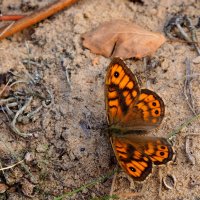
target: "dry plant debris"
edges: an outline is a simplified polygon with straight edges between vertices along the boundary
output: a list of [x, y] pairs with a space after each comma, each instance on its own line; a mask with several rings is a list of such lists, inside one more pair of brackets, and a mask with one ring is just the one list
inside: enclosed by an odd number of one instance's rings
[[189, 107], [195, 116], [196, 115], [197, 115], [196, 109], [192, 93], [191, 84], [192, 80], [191, 73], [191, 63], [189, 59], [187, 58], [185, 59], [186, 69], [186, 77], [184, 85], [184, 95], [187, 103]]
[[15, 23], [11, 23], [8, 27], [4, 27], [0, 29], [0, 40], [1, 40], [9, 36], [13, 35], [13, 34], [33, 25], [62, 10], [70, 6], [74, 3], [78, 1], [76, 0], [58, 0], [53, 3], [46, 6], [46, 7], [39, 10], [27, 16], [21, 16], [15, 15], [15, 17], [13, 16], [7, 16], [1, 17], [1, 19], [6, 20], [11, 20], [9, 19], [16, 20], [13, 18], [20, 19]]
[[16, 21], [23, 18], [24, 17], [26, 16], [24, 15], [7, 15], [3, 16], [5, 15], [0, 15], [0, 21]]
[[196, 30], [198, 27], [199, 21], [196, 26], [194, 25], [193, 24], [191, 19], [186, 15], [185, 16], [179, 15], [175, 15], [177, 16], [172, 17], [165, 26], [164, 29], [165, 34], [171, 39], [175, 39], [180, 38], [178, 39], [184, 40], [188, 43], [192, 45], [199, 55], [200, 55], [200, 49], [197, 37]]
[[92, 53], [98, 54], [102, 55], [106, 57], [119, 57], [124, 59], [133, 57], [140, 58], [151, 55], [165, 42], [165, 37], [161, 33], [157, 33], [148, 31], [132, 22], [128, 22], [123, 20], [115, 20], [107, 22], [102, 24], [94, 30], [86, 33], [82, 36], [83, 40], [83, 46], [91, 50]]
[[192, 165], [196, 165], [197, 162], [196, 161], [194, 147], [194, 141], [195, 141], [197, 136], [200, 136], [197, 134], [189, 134], [191, 135], [187, 135], [185, 138], [185, 150], [186, 156], [188, 160]]
[[26, 124], [32, 121], [36, 120], [36, 117], [41, 109], [44, 107], [48, 107], [52, 105], [53, 101], [53, 97], [51, 92], [40, 82], [40, 78], [31, 76], [28, 72], [22, 74], [9, 71], [7, 74], [0, 75], [0, 79], [2, 76], [2, 84], [0, 84], [0, 111], [4, 112], [9, 122], [9, 125], [12, 131], [18, 135], [24, 137], [32, 136], [32, 134], [22, 132], [17, 128], [16, 124], [21, 123]]

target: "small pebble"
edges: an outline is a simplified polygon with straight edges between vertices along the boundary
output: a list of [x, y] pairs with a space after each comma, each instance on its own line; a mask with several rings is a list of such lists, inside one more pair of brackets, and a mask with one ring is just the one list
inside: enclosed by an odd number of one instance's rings
[[5, 193], [8, 188], [8, 186], [6, 184], [2, 183], [0, 183], [0, 194], [4, 193], [4, 191]]
[[25, 160], [26, 162], [30, 162], [33, 161], [34, 157], [32, 153], [28, 152], [25, 154]]

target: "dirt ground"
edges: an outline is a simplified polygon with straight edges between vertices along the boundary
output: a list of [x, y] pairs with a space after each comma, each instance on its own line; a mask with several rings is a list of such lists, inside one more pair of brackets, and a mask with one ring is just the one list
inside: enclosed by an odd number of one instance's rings
[[[49, 105], [41, 106], [43, 102], [35, 95], [29, 107], [29, 111], [39, 107], [41, 108], [35, 115], [33, 119], [24, 123], [17, 122], [18, 130], [32, 134], [25, 139], [13, 132], [9, 127], [9, 121], [4, 113], [0, 111], [0, 151], [1, 167], [8, 167], [24, 159], [22, 163], [1, 172], [0, 177], [0, 199], [54, 199], [63, 195], [63, 199], [89, 200], [109, 199], [112, 184], [114, 198], [122, 199], [135, 199], [196, 200], [200, 200], [200, 124], [198, 119], [194, 120], [183, 127], [172, 140], [176, 154], [174, 161], [162, 167], [154, 167], [152, 175], [143, 182], [135, 182], [122, 171], [117, 174], [115, 182], [110, 174], [117, 166], [106, 129], [107, 125], [104, 97], [104, 81], [106, 70], [110, 60], [99, 55], [94, 55], [87, 49], [82, 47], [81, 34], [91, 30], [103, 22], [113, 19], [124, 19], [135, 22], [148, 30], [163, 32], [163, 28], [167, 21], [175, 14], [184, 14], [190, 17], [195, 25], [200, 17], [200, 1], [190, 0], [131, 1], [109, 0], [96, 1], [90, 0], [83, 0], [63, 11], [26, 30], [0, 42], [0, 73], [4, 74], [10, 70], [19, 75], [20, 79], [31, 77], [39, 82], [28, 86], [51, 100]], [[200, 112], [199, 86], [200, 82], [200, 61], [196, 63], [192, 61], [197, 57], [197, 53], [192, 46], [179, 40], [169, 40], [151, 57], [157, 64], [146, 71], [144, 67], [144, 61], [131, 59], [126, 61], [127, 65], [136, 73], [143, 86], [150, 88], [157, 92], [164, 100], [166, 107], [165, 117], [160, 127], [148, 134], [166, 137], [194, 116], [188, 105], [184, 92], [186, 68], [185, 59], [189, 58], [191, 65], [191, 89], [196, 113]], [[2, 13], [30, 13], [54, 1], [46, 0], [0, 0], [0, 6]], [[88, 183], [95, 183], [90, 187], [86, 187]], [[74, 190], [72, 197], [68, 194]], [[197, 33], [200, 37], [200, 32], [197, 28]], [[162, 181], [167, 183], [168, 188]]]

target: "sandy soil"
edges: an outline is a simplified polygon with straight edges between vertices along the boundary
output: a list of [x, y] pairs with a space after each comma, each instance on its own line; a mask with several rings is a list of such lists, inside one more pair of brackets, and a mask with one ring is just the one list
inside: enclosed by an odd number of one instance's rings
[[[0, 178], [0, 183], [3, 187], [7, 186], [6, 191], [0, 194], [0, 199], [7, 199], [11, 200], [18, 199], [52, 199], [79, 188], [100, 178], [113, 171], [117, 165], [106, 130], [106, 115], [104, 101], [104, 78], [110, 59], [93, 54], [82, 46], [81, 35], [97, 26], [102, 22], [117, 18], [133, 21], [149, 30], [163, 32], [164, 24], [176, 13], [187, 14], [196, 25], [200, 12], [200, 2], [193, 0], [173, 0], [150, 1], [144, 0], [144, 4], [116, 0], [109, 1], [105, 0], [98, 1], [84, 0], [33, 27], [0, 42], [0, 72], [4, 73], [11, 69], [16, 73], [29, 73], [33, 77], [39, 77], [41, 84], [49, 89], [53, 96], [53, 102], [50, 107], [42, 107], [35, 119], [25, 124], [16, 124], [21, 130], [31, 133], [31, 137], [25, 139], [13, 133], [8, 126], [8, 121], [4, 113], [0, 111], [0, 155], [2, 167], [9, 166], [25, 158], [25, 162], [1, 173]], [[155, 167], [151, 176], [145, 182], [133, 182], [122, 170], [117, 174], [113, 192], [120, 199], [135, 199], [196, 200], [200, 199], [200, 136], [199, 132], [200, 128], [199, 120], [195, 120], [180, 131], [173, 140], [176, 157], [173, 163], [160, 167]], [[197, 57], [197, 53], [191, 46], [184, 42], [168, 40], [156, 53], [153, 57], [159, 64], [145, 72], [143, 60], [126, 60], [127, 65], [138, 75], [140, 82], [157, 92], [163, 99], [166, 105], [166, 113], [162, 125], [156, 130], [148, 134], [166, 137], [193, 116], [184, 95], [184, 83], [186, 66], [184, 62], [187, 57], [191, 60], [191, 73], [194, 74], [191, 86], [196, 112], [200, 113], [199, 84], [200, 63], [194, 64], [193, 59]], [[109, 175], [103, 182], [97, 182], [92, 186], [63, 199], [109, 199], [105, 197], [110, 194], [113, 178]], [[50, 0], [41, 1], [37, 0], [1, 0], [0, 6], [2, 13], [29, 13], [47, 4]], [[163, 183], [163, 179], [173, 186], [168, 190]], [[188, 159], [187, 151], [191, 152], [192, 158]], [[171, 181], [170, 176], [174, 176], [175, 184]], [[39, 104], [36, 99], [32, 106]], [[34, 91], [39, 90], [35, 85]], [[188, 147], [186, 140], [190, 142]], [[94, 64], [95, 59], [98, 63]]]

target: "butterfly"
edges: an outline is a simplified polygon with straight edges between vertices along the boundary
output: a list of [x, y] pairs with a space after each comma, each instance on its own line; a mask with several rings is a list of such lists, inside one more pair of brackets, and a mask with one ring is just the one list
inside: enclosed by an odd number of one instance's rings
[[131, 71], [120, 58], [114, 58], [108, 67], [105, 82], [105, 98], [108, 124], [110, 133], [111, 143], [118, 162], [122, 169], [136, 181], [143, 181], [152, 171], [153, 164], [158, 165], [165, 164], [173, 158], [173, 152], [172, 145], [165, 138], [159, 137], [151, 137], [137, 132], [140, 131], [145, 131], [153, 129], [159, 126], [163, 119], [165, 111], [165, 106], [163, 100], [154, 92], [148, 89], [140, 89], [136, 76]]

